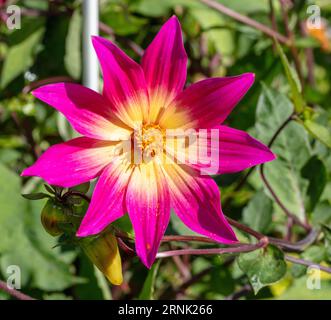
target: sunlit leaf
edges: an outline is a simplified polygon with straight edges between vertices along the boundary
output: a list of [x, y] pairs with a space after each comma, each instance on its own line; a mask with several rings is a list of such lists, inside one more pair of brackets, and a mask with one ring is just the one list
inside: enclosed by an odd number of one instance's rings
[[284, 260], [284, 255], [282, 251], [276, 247], [272, 246], [268, 246], [267, 248], [263, 249], [256, 250], [248, 253], [242, 253], [238, 258], [238, 262], [239, 266], [243, 272], [247, 275], [254, 290], [255, 294], [262, 288], [266, 286], [276, 282], [283, 278], [286, 272], [286, 264]]

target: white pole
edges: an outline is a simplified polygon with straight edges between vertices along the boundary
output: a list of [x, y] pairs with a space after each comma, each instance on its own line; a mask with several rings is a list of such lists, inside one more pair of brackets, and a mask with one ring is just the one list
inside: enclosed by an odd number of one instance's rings
[[98, 61], [91, 40], [91, 36], [99, 34], [99, 0], [83, 0], [83, 84], [93, 90], [98, 91], [99, 89], [99, 76]]
[[[99, 35], [99, 0], [83, 0], [83, 84], [93, 90], [99, 91], [99, 71], [98, 60], [92, 44], [91, 37], [93, 35]], [[107, 281], [101, 272], [94, 265], [94, 270], [96, 275], [99, 286], [101, 289], [106, 300], [111, 300], [111, 293]]]

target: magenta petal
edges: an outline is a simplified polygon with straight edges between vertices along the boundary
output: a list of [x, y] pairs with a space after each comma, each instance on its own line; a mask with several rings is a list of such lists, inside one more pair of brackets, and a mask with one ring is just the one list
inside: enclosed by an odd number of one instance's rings
[[150, 268], [154, 261], [162, 238], [169, 222], [170, 214], [170, 205], [168, 188], [162, 172], [158, 165], [151, 163], [141, 165], [135, 168], [128, 187], [126, 198], [127, 209], [135, 232], [136, 250], [138, 255], [146, 267]]
[[178, 93], [183, 89], [186, 79], [187, 56], [183, 44], [181, 27], [177, 17], [173, 16], [162, 27], [153, 41], [146, 50], [142, 60], [142, 65], [145, 75], [147, 84], [151, 90], [161, 87], [170, 92]]
[[100, 172], [111, 160], [111, 159], [116, 142], [106, 142], [84, 137], [80, 137], [61, 144], [54, 145], [42, 154], [35, 164], [23, 171], [22, 176], [38, 176], [42, 178], [50, 184], [65, 187], [71, 187], [85, 182], [95, 178]]
[[177, 17], [173, 16], [163, 26], [152, 42], [146, 50], [142, 60], [142, 65], [145, 75], [151, 98], [154, 105], [152, 109], [152, 121], [154, 121], [158, 113], [162, 107], [166, 107], [166, 105], [160, 105], [161, 102], [165, 104], [172, 101], [168, 99], [174, 98], [183, 88], [186, 80], [187, 56], [183, 44], [181, 27]]
[[104, 85], [103, 93], [114, 107], [117, 115], [120, 119], [133, 128], [135, 121], [142, 121], [148, 112], [148, 94], [144, 74], [141, 67], [110, 41], [101, 37], [93, 36], [93, 44], [99, 59], [103, 73]]
[[33, 91], [33, 95], [42, 101], [50, 105], [62, 113], [76, 130], [83, 135], [92, 138], [103, 140], [119, 140], [127, 138], [130, 134], [128, 128], [117, 118], [112, 113], [109, 102], [101, 95], [90, 89], [74, 83], [57, 83], [43, 86]]
[[276, 158], [269, 148], [243, 131], [225, 126], [219, 126], [220, 137], [219, 162], [220, 164], [219, 173], [231, 173], [240, 171], [253, 166], [274, 160]]
[[[167, 117], [175, 117], [177, 112], [179, 114], [183, 112], [187, 113], [186, 117], [182, 118], [186, 121], [182, 123], [182, 128], [195, 128], [199, 129], [204, 128], [210, 128], [222, 123], [237, 104], [241, 100], [252, 85], [254, 81], [254, 74], [250, 73], [246, 73], [238, 76], [219, 78], [212, 78], [200, 81], [192, 85], [179, 94], [172, 104], [171, 108], [168, 108], [162, 117], [161, 122], [167, 121]], [[174, 108], [177, 110], [174, 112]]]
[[224, 244], [231, 244], [237, 242], [235, 234], [223, 214], [220, 205], [220, 192], [214, 180], [208, 176], [200, 176], [192, 169], [186, 167], [184, 169], [178, 165], [171, 165], [165, 168], [170, 192], [172, 206], [175, 212], [185, 225], [194, 231]]
[[[269, 148], [243, 131], [225, 126], [218, 126], [207, 130], [205, 138], [200, 137], [197, 132], [198, 139], [188, 146], [193, 149], [198, 161], [190, 163], [188, 148], [183, 147], [180, 151], [181, 156], [185, 153], [186, 158], [185, 163], [199, 170], [201, 174], [219, 174], [232, 173], [244, 170], [253, 166], [274, 160], [276, 157]], [[201, 148], [205, 148], [205, 152], [198, 152]]]
[[98, 181], [92, 197], [90, 205], [86, 214], [77, 232], [77, 237], [83, 237], [97, 234], [100, 232], [111, 223], [124, 215], [124, 197], [128, 181], [132, 170], [129, 170], [127, 166], [115, 160], [104, 169]]

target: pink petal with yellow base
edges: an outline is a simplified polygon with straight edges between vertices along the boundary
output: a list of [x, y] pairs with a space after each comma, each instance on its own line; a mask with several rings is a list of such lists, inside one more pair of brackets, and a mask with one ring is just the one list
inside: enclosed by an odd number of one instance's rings
[[115, 148], [117, 144], [116, 142], [107, 142], [84, 137], [80, 137], [51, 147], [45, 152], [41, 156], [36, 163], [23, 171], [22, 176], [39, 176], [50, 184], [65, 187], [71, 187], [91, 180], [98, 176], [104, 167], [106, 167], [113, 158]]
[[130, 136], [131, 130], [113, 114], [110, 104], [103, 96], [90, 89], [74, 83], [57, 83], [43, 86], [33, 91], [33, 95], [42, 101], [50, 105], [62, 113], [79, 133], [85, 136], [92, 138], [104, 140], [114, 140], [114, 141], [126, 139]]
[[141, 123], [148, 114], [149, 106], [147, 88], [143, 71], [140, 65], [127, 56], [127, 55], [109, 40], [99, 37], [94, 36], [92, 40], [95, 50], [99, 58], [102, 70], [104, 82], [103, 94], [111, 104], [116, 115], [124, 122], [132, 128], [135, 126], [135, 122]]
[[124, 197], [132, 170], [129, 165], [122, 165], [124, 164], [116, 159], [104, 169], [98, 181], [92, 197], [90, 205], [77, 233], [77, 237], [82, 237], [97, 234], [105, 228], [111, 223], [124, 215], [125, 211]]
[[151, 162], [135, 168], [128, 187], [126, 198], [126, 206], [134, 229], [137, 254], [145, 265], [150, 268], [153, 263], [162, 238], [168, 225], [170, 217], [170, 200], [168, 187], [163, 173], [159, 165]]
[[193, 84], [179, 94], [171, 104], [165, 111], [161, 117], [160, 124], [168, 128], [172, 128], [173, 118], [177, 118], [182, 119], [182, 123], [176, 123], [176, 126], [184, 129], [193, 128], [199, 129], [210, 128], [220, 124], [224, 121], [233, 109], [244, 96], [252, 85], [255, 77], [253, 73], [246, 73], [241, 75], [221, 78], [212, 78], [203, 80]]
[[151, 110], [149, 117], [150, 122], [156, 121], [160, 111], [168, 106], [171, 100], [181, 92], [185, 84], [187, 71], [187, 56], [183, 44], [181, 27], [177, 17], [173, 16], [162, 27], [152, 42], [146, 50], [142, 59], [142, 64], [150, 96]]
[[174, 164], [164, 166], [164, 170], [168, 182], [171, 200], [171, 204], [175, 212], [187, 227], [198, 233], [215, 240], [221, 243], [230, 244], [237, 242], [236, 236], [229, 224], [226, 220], [222, 212], [220, 204], [220, 192], [214, 180], [208, 176], [202, 176], [196, 171], [184, 165], [178, 165]]

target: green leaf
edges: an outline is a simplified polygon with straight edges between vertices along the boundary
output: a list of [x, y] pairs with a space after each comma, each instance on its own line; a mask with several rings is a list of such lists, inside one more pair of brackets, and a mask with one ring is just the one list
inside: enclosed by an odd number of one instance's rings
[[119, 6], [111, 4], [107, 6], [107, 10], [103, 11], [101, 15], [101, 20], [114, 30], [117, 35], [125, 36], [140, 32], [146, 24], [147, 20], [144, 18], [135, 16], [130, 14], [131, 13]]
[[276, 299], [283, 300], [330, 300], [331, 294], [331, 285], [330, 281], [322, 280], [320, 289], [316, 290], [312, 290], [307, 286], [307, 282], [309, 275], [306, 276], [296, 280], [290, 288]]
[[139, 299], [142, 300], [153, 300], [154, 298], [154, 289], [156, 277], [160, 263], [160, 260], [158, 260], [152, 267], [149, 271], [145, 281], [141, 293], [140, 291]]
[[46, 184], [44, 184], [44, 187], [49, 193], [54, 194], [55, 192], [52, 188], [52, 187]]
[[42, 38], [45, 30], [43, 24], [39, 21], [32, 20], [27, 23], [22, 25], [22, 30], [18, 30], [14, 32], [10, 35], [10, 46], [5, 58], [2, 69], [1, 76], [0, 88], [4, 88], [13, 80], [29, 68], [33, 64], [35, 55]]
[[325, 145], [330, 148], [331, 148], [331, 131], [329, 127], [324, 126], [313, 119], [307, 119], [302, 122], [304, 126], [312, 136], [320, 141]]
[[57, 115], [57, 124], [58, 130], [60, 135], [63, 140], [68, 140], [73, 139], [73, 138], [78, 136], [77, 132], [73, 129], [68, 121], [63, 114], [59, 113]]
[[[272, 151], [276, 154], [277, 159], [265, 165], [265, 175], [268, 181], [277, 195], [288, 209], [296, 215], [303, 221], [305, 218], [305, 199], [310, 181], [301, 176], [301, 170], [310, 158], [312, 152], [309, 143], [308, 135], [305, 129], [296, 122], [292, 121], [284, 128], [272, 145]], [[266, 143], [269, 142], [272, 136], [291, 114], [293, 109], [291, 102], [281, 92], [263, 86], [263, 90], [258, 102], [256, 117], [255, 131], [259, 139]], [[269, 196], [270, 194], [266, 191]]]
[[317, 205], [312, 214], [312, 221], [313, 225], [317, 227], [321, 227], [321, 225], [324, 225], [331, 226], [331, 205], [326, 201], [322, 201], [324, 202], [321, 202]]
[[275, 40], [277, 49], [280, 56], [283, 67], [288, 81], [291, 89], [292, 98], [293, 100], [296, 112], [301, 113], [306, 105], [306, 104], [302, 95], [302, 90], [301, 85], [296, 72], [291, 66], [282, 48], [275, 38]]
[[261, 191], [260, 191], [255, 194], [246, 207], [243, 211], [243, 222], [253, 229], [257, 231], [262, 233], [266, 233], [271, 223], [272, 219], [273, 205], [271, 200]]
[[87, 280], [83, 283], [79, 284], [74, 287], [75, 297], [81, 300], [103, 300], [104, 296], [102, 290], [99, 285], [98, 280], [96, 276], [94, 266], [86, 256], [85, 254], [81, 253], [79, 256], [80, 267], [79, 270], [79, 276]]
[[71, 18], [66, 39], [66, 51], [64, 61], [66, 68], [71, 77], [78, 80], [81, 76], [81, 66], [82, 62], [81, 55], [81, 37], [82, 27], [81, 29], [82, 21], [81, 14], [79, 9], [74, 11], [74, 12]]
[[318, 156], [312, 156], [302, 169], [302, 176], [309, 181], [305, 206], [308, 212], [312, 212], [319, 200], [322, 194], [327, 182], [327, 172], [324, 164], [321, 160], [316, 157]]
[[292, 276], [295, 278], [299, 278], [306, 274], [307, 270], [307, 266], [302, 265], [298, 264], [293, 264], [291, 267], [290, 271]]
[[278, 248], [270, 245], [266, 248], [257, 250], [247, 253], [241, 253], [237, 259], [240, 269], [247, 275], [254, 290], [256, 295], [260, 289], [264, 287], [274, 283], [282, 279], [286, 272], [286, 263], [284, 259], [284, 255], [282, 251]]
[[20, 179], [18, 175], [12, 172], [0, 164], [0, 232], [1, 236], [0, 247], [0, 266], [4, 275], [9, 265], [16, 265], [20, 267], [21, 273], [22, 286], [26, 286], [28, 283], [32, 286], [47, 291], [54, 291], [63, 290], [80, 281], [79, 279], [74, 277], [72, 273], [72, 262], [76, 255], [72, 250], [62, 254], [59, 247], [53, 248], [57, 243], [56, 239], [48, 235], [43, 229], [40, 220], [40, 213], [45, 201], [29, 201], [20, 196]]
[[327, 260], [330, 264], [331, 258], [331, 228], [328, 226], [323, 224], [322, 229], [324, 236], [325, 255], [325, 260]]
[[312, 261], [316, 263], [320, 263], [324, 260], [325, 256], [325, 248], [322, 246], [318, 245], [314, 245], [306, 249], [306, 251], [302, 253], [302, 257], [307, 260]]
[[39, 193], [23, 194], [21, 195], [25, 198], [29, 200], [38, 200], [46, 198], [48, 198], [51, 196], [49, 195], [48, 194], [39, 192]]
[[226, 19], [216, 11], [206, 7], [204, 8], [191, 8], [190, 12], [194, 18], [198, 21], [204, 31], [204, 33], [209, 42], [215, 47], [216, 51], [224, 55], [231, 55], [235, 49], [234, 38], [234, 32], [228, 28], [224, 28], [224, 25], [226, 25]]

